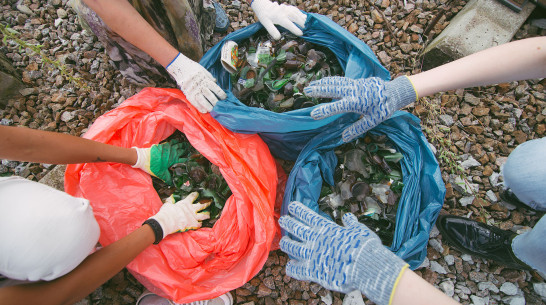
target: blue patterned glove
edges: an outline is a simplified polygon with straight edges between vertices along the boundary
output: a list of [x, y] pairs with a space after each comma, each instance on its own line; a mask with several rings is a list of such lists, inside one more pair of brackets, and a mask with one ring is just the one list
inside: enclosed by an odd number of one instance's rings
[[348, 112], [355, 112], [363, 115], [363, 117], [352, 125], [345, 129], [342, 135], [344, 141], [348, 142], [371, 129], [383, 121], [387, 119], [397, 110], [417, 100], [417, 94], [411, 82], [407, 76], [399, 77], [392, 81], [386, 82], [381, 79], [376, 77], [355, 80], [350, 78], [335, 76], [337, 77], [327, 77], [310, 83], [304, 90], [305, 94], [310, 97], [317, 97], [339, 99], [338, 101], [322, 105], [316, 108], [311, 112], [311, 116], [315, 119], [322, 119], [337, 114]]
[[301, 241], [293, 240], [286, 236], [281, 239], [280, 248], [293, 258], [286, 265], [286, 274], [296, 279], [315, 282], [328, 289], [346, 293], [358, 289], [377, 305], [389, 304], [399, 279], [404, 271], [408, 266], [405, 262], [382, 245], [378, 236], [364, 225], [359, 223], [356, 217], [350, 213], [345, 214], [343, 218], [344, 228], [316, 213], [299, 202], [291, 202], [288, 207], [289, 213], [293, 216], [282, 216], [279, 221], [280, 226]]

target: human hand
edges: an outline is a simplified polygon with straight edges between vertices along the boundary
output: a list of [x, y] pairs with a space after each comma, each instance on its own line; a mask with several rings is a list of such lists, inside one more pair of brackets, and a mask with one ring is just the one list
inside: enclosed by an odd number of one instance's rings
[[200, 228], [202, 221], [210, 218], [210, 214], [208, 211], [204, 212], [200, 212], [208, 207], [211, 202], [202, 204], [200, 203], [193, 203], [199, 195], [198, 192], [193, 192], [182, 200], [175, 202], [173, 196], [169, 197], [165, 202], [158, 213], [148, 219], [145, 223], [150, 224], [156, 236], [155, 244], [168, 235], [177, 232], [183, 232]]
[[280, 226], [301, 241], [293, 240], [285, 235], [280, 242], [280, 249], [292, 257], [286, 267], [286, 274], [296, 279], [315, 282], [328, 289], [346, 293], [358, 289], [371, 300], [378, 304], [388, 304], [390, 298], [394, 291], [397, 280], [408, 265], [382, 245], [377, 235], [359, 222], [353, 214], [348, 213], [343, 216], [343, 227], [321, 216], [299, 202], [291, 202], [288, 207], [290, 216], [282, 216], [279, 220]]
[[180, 143], [176, 140], [172, 140], [172, 141], [160, 144], [153, 145], [149, 148], [141, 148], [133, 147], [137, 152], [137, 163], [132, 167], [141, 169], [153, 176], [162, 180], [169, 185], [173, 185], [171, 175], [168, 168], [175, 164], [185, 162], [187, 159], [180, 157], [185, 151], [184, 143]]
[[259, 21], [273, 38], [273, 39], [278, 40], [281, 36], [275, 25], [276, 24], [281, 26], [298, 36], [304, 35], [303, 34], [302, 30], [296, 26], [296, 24], [302, 28], [305, 28], [306, 15], [294, 6], [282, 4], [279, 5], [277, 2], [272, 2], [268, 0], [254, 0], [251, 2], [251, 6]]
[[227, 98], [227, 94], [216, 84], [216, 80], [204, 67], [180, 53], [177, 56], [166, 68], [169, 73], [176, 81], [179, 87], [183, 92], [190, 103], [202, 113], [206, 113], [211, 111], [219, 99], [222, 100]]
[[337, 114], [348, 112], [354, 112], [363, 115], [362, 118], [344, 130], [342, 136], [344, 142], [348, 142], [371, 129], [391, 116], [397, 110], [417, 100], [417, 94], [409, 78], [405, 76], [399, 77], [392, 81], [384, 81], [380, 78], [374, 77], [363, 79], [352, 79], [344, 77], [334, 76], [336, 77], [328, 77], [312, 82], [308, 86], [304, 88], [304, 93], [310, 97], [317, 97], [339, 99], [340, 100], [319, 106], [311, 112], [311, 116], [315, 119], [322, 119]]

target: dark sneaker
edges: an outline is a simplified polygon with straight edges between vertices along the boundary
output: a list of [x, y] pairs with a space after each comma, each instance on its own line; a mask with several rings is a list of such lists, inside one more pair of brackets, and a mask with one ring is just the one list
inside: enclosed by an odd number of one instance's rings
[[515, 194], [509, 189], [504, 189], [499, 193], [501, 200], [502, 200], [513, 205], [517, 207], [521, 207], [529, 210], [536, 211], [536, 210], [519, 200]]
[[227, 31], [229, 27], [229, 20], [227, 15], [221, 4], [216, 1], [212, 1], [215, 8], [216, 15], [215, 24], [215, 28], [214, 30], [219, 33], [223, 33]]
[[516, 234], [510, 231], [507, 231], [466, 218], [456, 216], [444, 215], [440, 215], [437, 220], [436, 224], [444, 239], [458, 250], [465, 253], [478, 257], [491, 260], [511, 268], [526, 270], [533, 270], [517, 258], [513, 253], [511, 243]]

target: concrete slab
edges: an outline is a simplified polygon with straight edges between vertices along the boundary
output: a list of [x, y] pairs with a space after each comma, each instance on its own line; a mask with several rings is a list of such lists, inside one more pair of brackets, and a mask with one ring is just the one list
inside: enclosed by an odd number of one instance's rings
[[66, 165], [57, 165], [41, 179], [40, 178], [39, 182], [64, 192], [64, 176], [66, 168]]
[[496, 0], [472, 0], [452, 19], [450, 23], [427, 47], [424, 51], [424, 56], [423, 69], [427, 70], [440, 65], [491, 47], [509, 42], [531, 13], [536, 6], [529, 2], [523, 6], [521, 12], [516, 13]]

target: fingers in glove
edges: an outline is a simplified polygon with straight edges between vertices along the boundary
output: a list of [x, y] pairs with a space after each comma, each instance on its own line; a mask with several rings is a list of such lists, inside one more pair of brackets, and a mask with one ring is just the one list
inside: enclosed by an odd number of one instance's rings
[[288, 207], [289, 213], [309, 226], [322, 228], [323, 227], [335, 225], [333, 222], [321, 216], [312, 210], [301, 203], [296, 201], [292, 201]]
[[372, 121], [365, 117], [364, 117], [347, 128], [343, 131], [342, 136], [343, 141], [347, 143], [351, 141], [361, 135], [365, 133], [369, 130], [376, 126]]
[[287, 275], [295, 279], [305, 281], [313, 280], [315, 279], [311, 277], [311, 274], [305, 264], [302, 262], [294, 260], [289, 260], [287, 264], [286, 265], [286, 275]]
[[212, 200], [208, 200], [203, 203], [196, 203], [192, 205], [192, 210], [195, 212], [193, 213], [197, 213], [205, 209], [211, 205], [212, 204]]
[[214, 107], [215, 106], [218, 100], [217, 96], [208, 88], [203, 88], [202, 91], [202, 93], [205, 99]]
[[279, 225], [288, 232], [296, 237], [302, 241], [311, 241], [314, 237], [312, 229], [296, 220], [295, 218], [287, 216], [282, 216], [279, 220]]
[[281, 38], [281, 35], [279, 31], [270, 19], [265, 19], [267, 20], [260, 20], [261, 23], [274, 40], [277, 40]]
[[317, 120], [322, 119], [338, 114], [349, 112], [355, 112], [356, 108], [356, 103], [358, 102], [350, 101], [347, 99], [341, 99], [341, 100], [321, 105], [312, 110], [310, 114], [313, 119]]
[[297, 7], [283, 4], [281, 4], [281, 6], [290, 20], [299, 26], [300, 27], [304, 29], [307, 16], [307, 15], [300, 11]]
[[190, 204], [194, 202], [197, 198], [199, 195], [199, 193], [197, 192], [192, 192], [182, 200], [178, 202], [189, 202]]
[[286, 236], [284, 236], [281, 240], [279, 244], [282, 251], [295, 258], [299, 260], [309, 259], [310, 257], [311, 251], [301, 243], [293, 240]]
[[175, 204], [174, 196], [172, 195], [166, 199], [164, 203], [165, 204]]
[[201, 221], [205, 220], [210, 219], [210, 213], [209, 211], [206, 211], [202, 212], [196, 214], [196, 219], [201, 222]]
[[213, 107], [207, 100], [204, 96], [200, 94], [196, 94], [190, 101], [193, 106], [200, 112], [202, 113], [206, 113], [210, 112], [213, 108]]
[[276, 23], [286, 29], [292, 33], [297, 36], [302, 36], [303, 34], [302, 30], [295, 25], [292, 21], [287, 18], [282, 18]]
[[339, 76], [329, 76], [331, 77], [327, 77], [317, 80], [313, 81], [309, 83], [309, 86], [348, 86], [352, 85], [356, 83], [356, 80], [350, 78]]
[[213, 84], [215, 85], [207, 87], [218, 97], [218, 100], [222, 100], [227, 99], [227, 95], [225, 91], [218, 85], [215, 83]]

